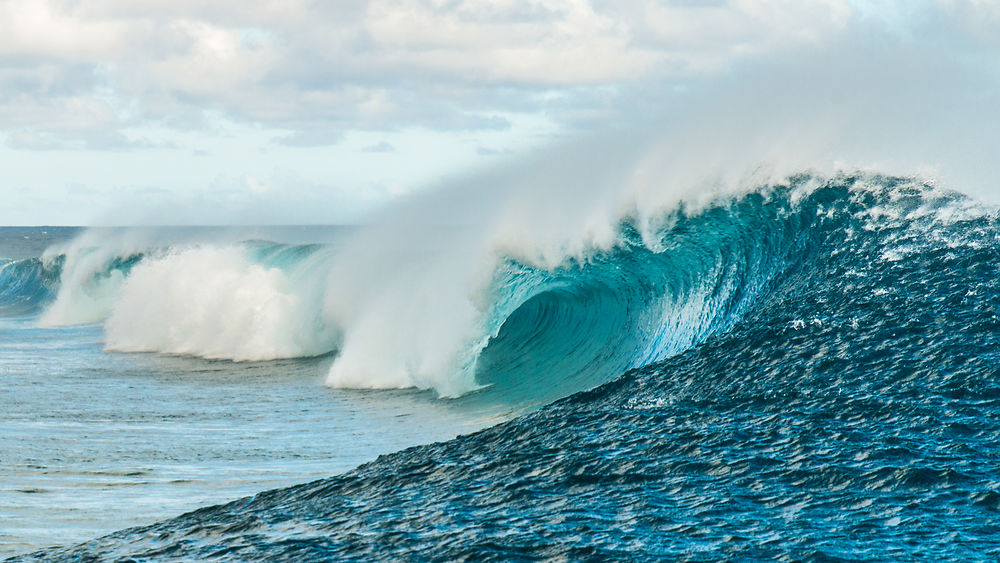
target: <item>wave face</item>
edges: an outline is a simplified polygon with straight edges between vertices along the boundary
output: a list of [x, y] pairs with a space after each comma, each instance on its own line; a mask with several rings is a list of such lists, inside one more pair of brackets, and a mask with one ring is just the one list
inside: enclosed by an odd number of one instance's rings
[[841, 177], [819, 184], [804, 177], [696, 211], [677, 210], [652, 239], [623, 224], [621, 243], [580, 263], [549, 271], [510, 264], [492, 283], [506, 297], [493, 309], [500, 328], [483, 348], [477, 365], [485, 385], [534, 370], [631, 369], [602, 374], [611, 381], [482, 432], [381, 457], [347, 474], [200, 510], [150, 526], [131, 529], [74, 547], [41, 552], [21, 560], [63, 560], [171, 557], [226, 560], [287, 559], [678, 559], [904, 560], [995, 561], [1000, 508], [995, 462], [1000, 452], [1000, 276], [1000, 218], [965, 197], [899, 178]]

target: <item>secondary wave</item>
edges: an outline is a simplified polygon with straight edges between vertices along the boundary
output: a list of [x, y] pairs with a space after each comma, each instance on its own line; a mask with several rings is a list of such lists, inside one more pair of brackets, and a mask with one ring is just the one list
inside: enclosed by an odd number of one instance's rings
[[133, 244], [123, 244], [116, 232], [113, 241], [90, 241], [55, 250], [38, 262], [57, 274], [56, 291], [45, 294], [50, 301], [38, 320], [43, 326], [101, 322], [105, 327], [105, 344], [109, 350], [129, 352], [156, 352], [235, 360], [266, 360], [320, 355], [330, 351], [336, 339], [317, 316], [315, 305], [321, 301], [321, 283], [316, 283], [315, 254], [321, 254], [317, 245], [286, 245], [251, 241], [236, 245], [186, 244], [158, 248], [149, 243], [143, 249]]
[[[267, 266], [250, 260], [248, 249], [235, 247], [207, 247], [173, 251], [139, 263], [122, 283], [105, 325], [107, 347], [112, 350], [131, 352], [160, 352], [245, 361], [321, 355], [331, 350], [335, 339], [317, 314], [315, 306], [319, 296], [310, 294], [308, 284], [296, 283], [303, 275], [301, 263], [290, 270]], [[280, 254], [280, 249], [267, 248], [268, 254]]]

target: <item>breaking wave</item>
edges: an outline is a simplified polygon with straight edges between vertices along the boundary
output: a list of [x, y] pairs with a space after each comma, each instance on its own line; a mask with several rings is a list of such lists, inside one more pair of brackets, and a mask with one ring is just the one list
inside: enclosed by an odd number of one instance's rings
[[327, 380], [331, 386], [367, 388], [420, 387], [453, 397], [480, 390], [517, 402], [539, 403], [598, 385], [626, 370], [651, 364], [680, 352], [733, 325], [754, 301], [764, 299], [773, 283], [794, 271], [806, 276], [820, 236], [836, 228], [849, 241], [902, 216], [924, 213], [940, 221], [977, 212], [973, 201], [912, 179], [857, 175], [822, 179], [800, 174], [782, 182], [697, 203], [681, 201], [654, 214], [629, 213], [616, 219], [612, 228], [593, 228], [579, 243], [531, 246], [492, 229], [484, 238], [462, 224], [408, 232], [413, 236], [390, 239], [418, 226], [396, 223], [388, 241], [384, 229], [354, 231], [326, 244], [283, 244], [257, 240], [229, 243], [196, 242], [160, 247], [121, 236], [76, 241], [41, 258], [9, 263], [0, 267], [0, 310], [5, 314], [36, 313], [42, 325], [103, 322], [107, 349], [126, 352], [154, 352], [243, 361], [315, 356], [337, 352]]

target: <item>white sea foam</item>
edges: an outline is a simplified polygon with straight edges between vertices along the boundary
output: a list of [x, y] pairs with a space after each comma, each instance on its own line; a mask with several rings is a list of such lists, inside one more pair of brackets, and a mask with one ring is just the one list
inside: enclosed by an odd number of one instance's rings
[[335, 338], [318, 317], [314, 304], [305, 301], [306, 293], [295, 288], [282, 269], [265, 267], [248, 261], [244, 249], [236, 247], [202, 247], [172, 252], [160, 257], [146, 259], [134, 267], [119, 289], [119, 294], [105, 323], [107, 347], [112, 350], [161, 352], [237, 360], [264, 360], [318, 355], [332, 350]]
[[42, 260], [50, 265], [59, 259], [64, 260], [61, 270], [59, 290], [55, 300], [42, 315], [39, 322], [44, 326], [51, 326], [100, 322], [108, 316], [118, 295], [118, 291], [125, 278], [122, 271], [109, 267], [115, 260], [143, 253], [149, 248], [147, 237], [133, 232], [128, 238], [109, 231], [89, 230], [67, 244], [50, 247], [43, 255]]

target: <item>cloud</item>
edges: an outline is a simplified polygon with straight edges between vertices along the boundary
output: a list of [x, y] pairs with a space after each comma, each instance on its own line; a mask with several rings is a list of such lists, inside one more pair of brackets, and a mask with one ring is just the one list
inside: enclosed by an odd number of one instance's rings
[[[362, 2], [137, 0], [5, 0], [0, 3], [0, 130], [21, 139], [20, 146], [98, 148], [103, 145], [79, 140], [90, 135], [124, 135], [127, 129], [146, 126], [205, 127], [201, 114], [209, 113], [281, 132], [273, 141], [288, 146], [322, 146], [337, 142], [346, 130], [390, 131], [408, 127], [472, 131], [495, 130], [510, 126], [499, 114], [543, 112], [557, 122], [580, 125], [612, 117], [624, 98], [659, 92], [722, 71], [739, 62], [813, 46], [839, 38], [856, 23], [858, 9], [847, 0], [716, 0], [707, 2], [643, 0], [370, 0]], [[958, 28], [994, 43], [1000, 15], [995, 3], [984, 0], [938, 0], [939, 11]], [[26, 143], [30, 136], [52, 142]]]
[[391, 153], [396, 151], [395, 146], [385, 140], [380, 142], [369, 146], [363, 147], [362, 152], [377, 153]]
[[339, 131], [329, 131], [315, 128], [296, 131], [289, 134], [274, 138], [273, 142], [280, 145], [291, 147], [315, 147], [335, 145], [342, 140], [343, 134]]
[[948, 16], [955, 21], [964, 29], [970, 32], [979, 42], [994, 46], [1000, 44], [1000, 4], [992, 0], [938, 0], [939, 4]]
[[21, 129], [8, 134], [5, 140], [5, 146], [12, 149], [21, 150], [79, 150], [124, 151], [142, 149], [171, 149], [176, 147], [168, 142], [158, 141], [151, 141], [143, 137], [131, 138], [117, 131], [112, 130], [104, 131], [94, 131], [81, 134], [54, 134], [50, 132]]
[[490, 148], [491, 147], [478, 146], [475, 153], [479, 156], [488, 156], [509, 155], [513, 153], [509, 150], [505, 150]]

